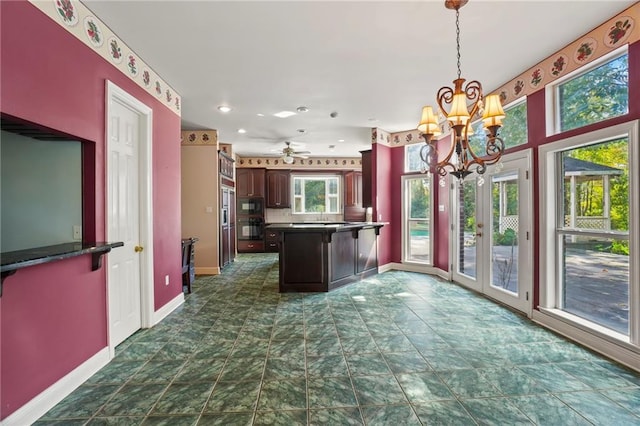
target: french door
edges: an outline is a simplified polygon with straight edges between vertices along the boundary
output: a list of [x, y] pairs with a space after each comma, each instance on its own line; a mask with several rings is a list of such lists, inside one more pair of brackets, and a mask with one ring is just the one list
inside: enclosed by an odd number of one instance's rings
[[531, 167], [530, 150], [503, 157], [501, 170], [495, 167], [489, 169], [484, 176], [470, 175], [461, 182], [456, 182], [454, 188], [454, 240], [452, 257], [453, 261], [452, 276], [453, 280], [471, 288], [529, 315], [532, 307], [532, 275], [531, 182], [530, 171]]

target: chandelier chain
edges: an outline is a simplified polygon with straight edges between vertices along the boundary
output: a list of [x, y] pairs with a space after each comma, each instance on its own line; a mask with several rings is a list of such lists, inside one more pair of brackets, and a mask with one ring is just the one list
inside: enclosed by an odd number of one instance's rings
[[459, 8], [456, 8], [456, 37], [457, 59], [457, 70], [458, 74], [457, 75], [459, 80], [461, 77], [461, 65], [460, 44], [460, 36], [459, 15]]

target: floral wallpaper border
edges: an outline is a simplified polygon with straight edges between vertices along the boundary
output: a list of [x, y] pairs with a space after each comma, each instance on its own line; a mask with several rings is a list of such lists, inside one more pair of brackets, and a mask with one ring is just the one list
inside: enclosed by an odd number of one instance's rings
[[307, 169], [316, 170], [320, 169], [343, 170], [361, 169], [362, 165], [361, 158], [327, 157], [317, 157], [305, 159], [299, 158], [295, 158], [292, 164], [284, 163], [280, 157], [244, 157], [236, 156], [236, 168], [257, 168], [280, 169], [302, 170]]
[[193, 130], [181, 131], [181, 146], [198, 146], [196, 145], [218, 146], [218, 135], [217, 130], [213, 129], [208, 130]]
[[640, 30], [637, 25], [640, 18], [640, 1], [568, 45], [497, 89], [490, 92], [499, 94], [503, 104], [508, 104], [522, 97], [538, 91], [559, 78], [623, 46], [640, 40]]
[[181, 115], [181, 98], [175, 90], [161, 78], [143, 61], [97, 17], [83, 4], [76, 0], [29, 0], [30, 3], [44, 13], [127, 76], [138, 85], [157, 98], [160, 102], [179, 116]]
[[[623, 46], [640, 40], [640, 30], [637, 24], [640, 20], [640, 1], [565, 47], [494, 91], [486, 93], [498, 93], [504, 106], [508, 104], [543, 88], [557, 79]], [[390, 133], [378, 128], [372, 128], [372, 143], [380, 143], [391, 147], [407, 145], [424, 141], [419, 132], [415, 129], [399, 132]]]

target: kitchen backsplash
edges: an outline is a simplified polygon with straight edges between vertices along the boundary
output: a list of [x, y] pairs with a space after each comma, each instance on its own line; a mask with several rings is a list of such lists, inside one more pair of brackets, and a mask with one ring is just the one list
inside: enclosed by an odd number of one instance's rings
[[320, 221], [326, 222], [339, 221], [345, 220], [343, 214], [293, 214], [291, 209], [271, 209], [267, 208], [265, 211], [265, 223], [290, 223], [297, 222]]

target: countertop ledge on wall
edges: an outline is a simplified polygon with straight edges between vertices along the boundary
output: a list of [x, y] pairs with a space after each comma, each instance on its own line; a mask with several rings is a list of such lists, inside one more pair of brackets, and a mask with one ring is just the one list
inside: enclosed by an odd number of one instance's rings
[[17, 270], [31, 266], [47, 263], [88, 254], [92, 254], [92, 271], [100, 269], [103, 255], [109, 252], [114, 248], [123, 246], [124, 242], [70, 242], [60, 244], [33, 248], [2, 253], [0, 255], [0, 271], [1, 275], [0, 292], [0, 298], [2, 295], [2, 285], [6, 277], [15, 274]]

